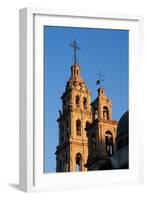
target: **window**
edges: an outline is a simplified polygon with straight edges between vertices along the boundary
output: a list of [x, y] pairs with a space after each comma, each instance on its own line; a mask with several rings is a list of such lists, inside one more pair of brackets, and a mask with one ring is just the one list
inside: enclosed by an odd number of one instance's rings
[[76, 75], [76, 69], [74, 67], [74, 75]]
[[107, 107], [105, 105], [103, 108], [103, 118], [107, 120], [109, 120], [109, 112]]
[[109, 131], [108, 130], [105, 134], [105, 141], [106, 151], [108, 155], [112, 155], [113, 153], [113, 140], [112, 133]]
[[76, 156], [76, 171], [82, 171], [82, 155], [79, 153], [77, 153]]
[[79, 107], [80, 105], [80, 98], [77, 94], [76, 99], [76, 107]]
[[87, 100], [84, 96], [83, 101], [83, 105], [84, 109], [87, 109]]
[[95, 120], [98, 119], [98, 109], [95, 109], [94, 114], [94, 118]]
[[79, 135], [80, 137], [81, 133], [81, 121], [78, 119], [76, 122], [76, 129], [77, 135]]

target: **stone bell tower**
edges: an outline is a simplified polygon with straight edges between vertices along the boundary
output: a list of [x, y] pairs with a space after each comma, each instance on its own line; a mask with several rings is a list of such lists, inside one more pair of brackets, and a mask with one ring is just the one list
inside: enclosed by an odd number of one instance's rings
[[65, 91], [61, 97], [62, 101], [62, 111], [60, 111], [60, 115], [57, 121], [59, 126], [59, 144], [56, 151], [56, 171], [59, 172], [83, 171], [85, 171], [88, 169], [84, 166], [87, 162], [88, 154], [88, 140], [87, 135], [85, 129], [88, 124], [92, 122], [92, 116], [90, 102], [91, 104], [91, 95], [80, 75], [80, 65], [76, 63], [76, 56], [75, 58], [75, 63], [71, 67], [71, 77], [67, 82]]
[[117, 121], [112, 120], [112, 101], [106, 97], [104, 88], [99, 87], [98, 91], [98, 95], [96, 99], [91, 103], [92, 109], [92, 123], [86, 128], [87, 132], [88, 140], [88, 148], [89, 152], [88, 161], [86, 165], [89, 171], [90, 170], [96, 170], [100, 169], [101, 164], [110, 156], [115, 152], [115, 143], [117, 128]]

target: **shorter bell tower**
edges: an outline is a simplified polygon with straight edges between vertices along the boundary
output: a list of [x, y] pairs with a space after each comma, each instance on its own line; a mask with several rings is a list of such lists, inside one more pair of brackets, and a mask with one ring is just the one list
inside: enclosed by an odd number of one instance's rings
[[113, 120], [112, 119], [112, 101], [106, 97], [104, 88], [100, 87], [98, 90], [98, 95], [96, 99], [91, 103], [92, 109], [92, 123], [86, 128], [87, 132], [88, 140], [88, 146], [89, 152], [88, 161], [86, 165], [89, 171], [90, 170], [98, 170], [102, 162], [104, 161], [115, 152], [115, 141], [117, 129], [117, 122]]

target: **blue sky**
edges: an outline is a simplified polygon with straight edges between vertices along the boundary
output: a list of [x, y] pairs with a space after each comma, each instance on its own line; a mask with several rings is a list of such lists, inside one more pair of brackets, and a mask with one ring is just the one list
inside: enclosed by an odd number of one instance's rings
[[122, 115], [128, 108], [128, 46], [129, 32], [125, 30], [98, 29], [57, 27], [44, 26], [44, 31], [44, 115], [45, 119], [44, 124], [44, 172], [55, 172], [56, 168], [56, 160], [55, 153], [58, 142], [58, 125], [56, 120], [59, 116], [58, 111], [61, 107], [61, 100], [60, 98], [64, 92], [66, 83], [70, 77], [70, 68], [73, 63], [73, 50], [70, 46], [70, 44], [75, 38], [80, 48], [78, 52], [79, 63], [81, 67], [81, 75], [92, 94], [92, 101], [97, 97], [97, 89], [96, 82], [99, 72], [103, 74], [105, 78], [103, 85], [105, 89], [106, 96], [112, 100], [112, 111], [113, 119], [119, 120]]

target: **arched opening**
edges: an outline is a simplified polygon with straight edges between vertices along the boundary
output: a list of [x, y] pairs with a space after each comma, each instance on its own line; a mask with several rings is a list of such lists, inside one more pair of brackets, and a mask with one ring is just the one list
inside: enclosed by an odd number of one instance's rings
[[81, 133], [81, 121], [78, 119], [76, 122], [76, 131], [77, 135], [79, 135], [80, 137]]
[[106, 152], [108, 155], [112, 155], [113, 153], [113, 137], [111, 132], [109, 131], [108, 130], [105, 134], [105, 140]]
[[109, 111], [107, 107], [105, 105], [103, 108], [103, 118], [107, 120], [109, 120]]
[[76, 156], [76, 171], [82, 171], [82, 155], [79, 153], [77, 153]]
[[89, 127], [90, 123], [89, 121], [86, 121], [85, 129], [87, 129]]
[[94, 114], [94, 120], [98, 119], [98, 109], [95, 109]]
[[83, 105], [84, 109], [87, 109], [87, 100], [85, 96], [83, 99]]
[[80, 98], [77, 94], [76, 99], [76, 107], [80, 107]]
[[74, 75], [76, 75], [76, 69], [74, 67]]

